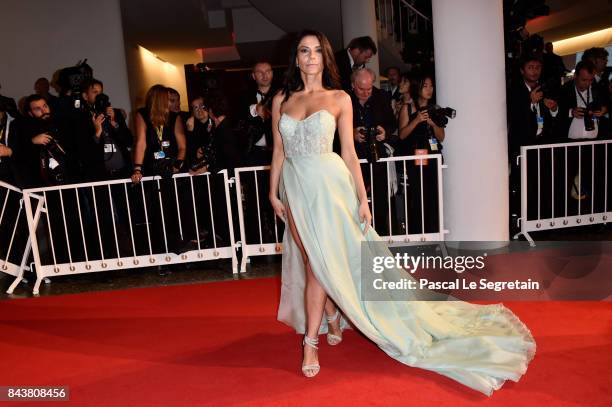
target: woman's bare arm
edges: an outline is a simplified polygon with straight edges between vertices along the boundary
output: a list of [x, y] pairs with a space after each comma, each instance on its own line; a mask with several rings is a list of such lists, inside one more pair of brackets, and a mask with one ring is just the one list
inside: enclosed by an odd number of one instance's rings
[[281, 170], [284, 162], [285, 154], [281, 135], [279, 129], [279, 123], [281, 114], [280, 109], [281, 103], [283, 99], [284, 95], [280, 92], [273, 98], [272, 105], [271, 119], [272, 123], [273, 149], [270, 173], [270, 187], [269, 198], [276, 214], [284, 220], [284, 208], [278, 196], [279, 185]]
[[338, 129], [341, 146], [341, 156], [353, 177], [357, 191], [358, 196], [361, 203], [367, 203], [367, 194], [365, 188], [359, 160], [355, 150], [353, 134], [353, 113], [351, 100], [348, 94], [342, 92], [339, 102], [341, 108], [338, 120]]
[[142, 165], [143, 163], [146, 146], [146, 125], [143, 118], [140, 113], [136, 113], [135, 134], [133, 161], [135, 165]]

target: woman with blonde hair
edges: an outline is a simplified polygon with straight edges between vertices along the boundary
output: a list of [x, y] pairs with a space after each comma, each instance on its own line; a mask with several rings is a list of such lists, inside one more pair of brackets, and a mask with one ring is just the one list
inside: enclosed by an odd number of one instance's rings
[[137, 110], [134, 155], [134, 168], [131, 181], [138, 183], [143, 175], [159, 175], [164, 172], [176, 173], [181, 169], [186, 153], [186, 140], [183, 123], [178, 114], [170, 110], [169, 92], [167, 87], [158, 84], [151, 87], [146, 94], [146, 106]]

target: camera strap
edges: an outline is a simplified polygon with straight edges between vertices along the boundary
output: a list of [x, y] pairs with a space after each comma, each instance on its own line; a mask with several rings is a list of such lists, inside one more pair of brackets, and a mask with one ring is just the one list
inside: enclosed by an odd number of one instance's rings
[[587, 96], [586, 101], [578, 89], [579, 88], [575, 88], [578, 95], [582, 101], [585, 105], [585, 109], [589, 107], [588, 106], [590, 102], [591, 97], [590, 96], [590, 88], [591, 87], [587, 88]]

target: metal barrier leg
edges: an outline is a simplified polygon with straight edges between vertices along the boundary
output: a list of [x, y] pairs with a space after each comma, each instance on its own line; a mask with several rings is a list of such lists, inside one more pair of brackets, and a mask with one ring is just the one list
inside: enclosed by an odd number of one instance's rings
[[20, 267], [19, 272], [15, 279], [6, 292], [8, 294], [13, 294], [14, 290], [17, 286], [23, 279], [23, 275], [26, 268], [26, 264], [31, 252], [31, 238], [28, 238], [26, 246]]

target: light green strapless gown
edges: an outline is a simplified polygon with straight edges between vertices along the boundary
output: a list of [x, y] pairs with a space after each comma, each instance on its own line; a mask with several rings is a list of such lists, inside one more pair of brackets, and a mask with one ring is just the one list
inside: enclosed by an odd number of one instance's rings
[[[535, 341], [526, 326], [503, 304], [477, 305], [459, 301], [401, 301], [389, 294], [389, 301], [363, 301], [361, 295], [361, 272], [362, 250], [367, 250], [366, 257], [393, 255], [383, 244], [362, 245], [362, 241], [371, 242], [382, 240], [372, 227], [365, 236], [358, 215], [359, 202], [353, 177], [340, 156], [331, 150], [336, 126], [335, 117], [326, 110], [321, 110], [301, 121], [284, 114], [280, 117], [279, 128], [283, 142], [285, 155], [279, 187], [280, 198], [290, 209], [315, 276], [352, 325], [374, 342], [391, 357], [407, 365], [435, 371], [487, 395], [500, 388], [506, 380], [518, 381], [525, 371], [536, 350]], [[289, 231], [286, 227], [283, 239], [282, 285], [278, 319], [293, 327], [299, 333], [305, 333], [304, 289], [305, 279], [304, 268], [299, 250]], [[397, 279], [408, 275], [402, 268], [385, 274], [387, 279]], [[328, 331], [323, 317], [320, 333]], [[348, 322], [343, 319], [342, 324], [345, 328]]]

